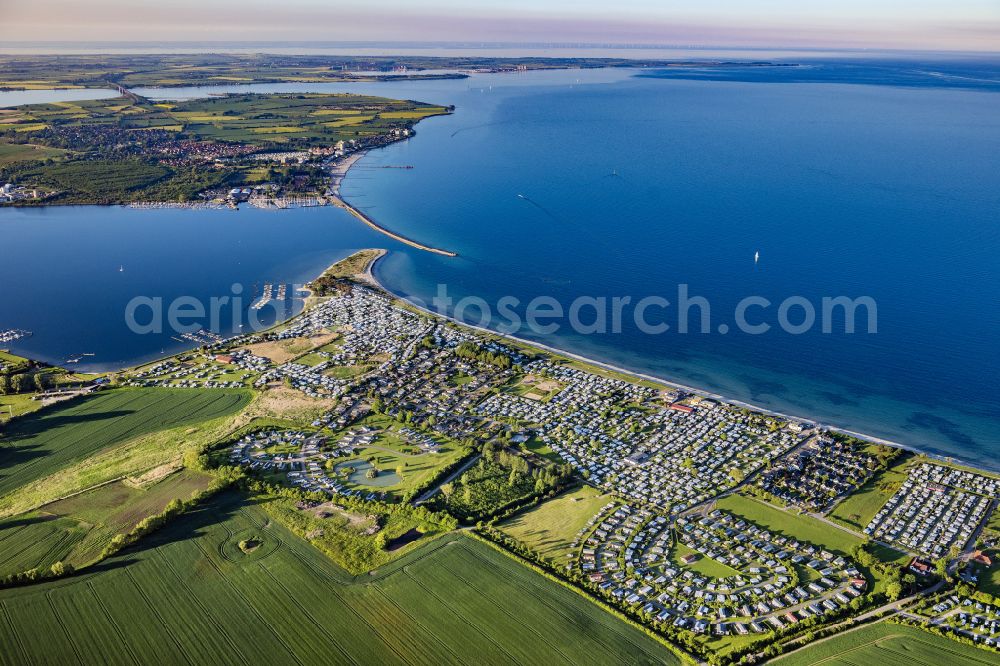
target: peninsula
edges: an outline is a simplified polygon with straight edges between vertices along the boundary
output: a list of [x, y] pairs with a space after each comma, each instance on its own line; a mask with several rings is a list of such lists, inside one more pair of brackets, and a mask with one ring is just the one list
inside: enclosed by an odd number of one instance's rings
[[[242, 221], [272, 215], [214, 215], [213, 235], [181, 228], [181, 248], [206, 252], [181, 258], [168, 246], [161, 261], [185, 268], [184, 281], [152, 276], [172, 288], [205, 280], [204, 263], [232, 259], [259, 281], [234, 308], [239, 313], [275, 308], [266, 329], [186, 330], [171, 321], [181, 353], [154, 350], [141, 365], [82, 373], [68, 369], [103, 350], [80, 345], [60, 368], [0, 349], [0, 663], [275, 664], [624, 664], [711, 665], [869, 663], [980, 666], [997, 662], [1000, 634], [1000, 474], [976, 466], [680, 384], [449, 318], [398, 296], [380, 283], [373, 267], [392, 250], [370, 248], [366, 229], [331, 229], [324, 216], [302, 213], [276, 235], [297, 241], [295, 255]], [[366, 225], [408, 246], [450, 258], [458, 255], [386, 229], [340, 193], [343, 177], [370, 150], [408, 139], [422, 119], [452, 113], [450, 106], [362, 94], [254, 93], [240, 84], [372, 82], [405, 79], [460, 79], [480, 70], [513, 77], [532, 70], [601, 67], [698, 68], [701, 77], [737, 63], [590, 59], [218, 55], [0, 57], [0, 89], [113, 88], [114, 98], [0, 108], [0, 200], [8, 207], [116, 203], [136, 207], [341, 207]], [[149, 259], [49, 232], [31, 212], [9, 210], [10, 227], [38, 234], [37, 250], [12, 252], [12, 281], [33, 262], [46, 271], [46, 243], [83, 256], [55, 285], [85, 308], [106, 313], [64, 285], [84, 274], [109, 295], [132, 294], [128, 281]], [[604, 157], [616, 134], [594, 137], [595, 90], [573, 84], [570, 95], [589, 118], [576, 137], [557, 138], [553, 128], [566, 126], [567, 97], [560, 95], [527, 140], [494, 123], [519, 170], [487, 174], [506, 190], [510, 174], [529, 183], [525, 163], [561, 179], [576, 167], [550, 165], [523, 150], [548, 133], [545, 155]], [[727, 83], [706, 98], [688, 97], [689, 120], [729, 98], [736, 137], [723, 141], [714, 117], [686, 145], [688, 158], [716, 143], [737, 145], [726, 164], [746, 166], [747, 114], [734, 107], [755, 94]], [[347, 246], [352, 253], [312, 279], [302, 311], [287, 319], [280, 309], [302, 294], [268, 273], [268, 264], [311, 262]], [[659, 251], [685, 231], [692, 265], [696, 246], [743, 242], [744, 216], [737, 231], [692, 216], [644, 243]], [[676, 138], [659, 101], [694, 87], [656, 88], [637, 136]], [[54, 340], [34, 324], [12, 321], [0, 325], [0, 347], [40, 349]], [[143, 86], [225, 85], [226, 94], [185, 101], [152, 101]], [[703, 201], [729, 204], [711, 170], [685, 160], [676, 176], [649, 169], [663, 184], [687, 177], [712, 183]], [[548, 243], [572, 262], [550, 268], [569, 283], [571, 263], [594, 272], [580, 247], [562, 247], [567, 231], [553, 226]], [[618, 197], [642, 189], [595, 162], [593, 182]], [[457, 105], [475, 96], [510, 110], [511, 99], [453, 80]], [[750, 270], [763, 279], [771, 253], [736, 247]], [[67, 209], [74, 232], [116, 210]], [[753, 105], [769, 120], [793, 98], [762, 96]], [[80, 341], [58, 327], [74, 309], [59, 302], [56, 339]], [[783, 163], [772, 158], [768, 184], [786, 185]], [[917, 97], [891, 95], [880, 109], [905, 109]], [[817, 89], [811, 88], [798, 119], [816, 111]], [[798, 150], [816, 133], [806, 127], [789, 138]], [[535, 111], [542, 95], [530, 90], [523, 107]], [[508, 231], [485, 215], [476, 222], [491, 231]], [[633, 146], [619, 161], [639, 171]], [[638, 91], [635, 82], [589, 88]], [[922, 119], [900, 142], [928, 131]], [[629, 96], [619, 118], [642, 106]], [[158, 237], [144, 228], [134, 248]], [[821, 245], [804, 236], [802, 256]], [[675, 163], [668, 147], [648, 151]], [[892, 147], [892, 132], [871, 145]], [[779, 199], [764, 188], [753, 199]], [[849, 116], [832, 113], [829, 129]]]
[[173, 103], [154, 103], [126, 91], [120, 98], [23, 106], [0, 110], [0, 126], [7, 131], [0, 139], [0, 181], [9, 184], [0, 201], [17, 205], [161, 203], [235, 204], [245, 200], [259, 205], [320, 204], [329, 187], [330, 165], [366, 150], [408, 138], [419, 119], [450, 113], [450, 108], [415, 102], [349, 94], [261, 94], [231, 95]]
[[131, 93], [117, 98], [69, 103], [28, 105], [0, 111], [7, 133], [0, 140], [0, 183], [5, 183], [0, 205], [125, 204], [142, 207], [175, 206], [226, 206], [249, 205], [281, 208], [333, 204], [343, 208], [371, 228], [412, 247], [449, 257], [458, 256], [452, 251], [431, 247], [385, 228], [339, 197], [339, 186], [348, 169], [368, 150], [410, 137], [418, 120], [451, 112], [447, 107], [408, 101], [353, 95], [288, 94], [230, 95], [186, 102], [154, 104]]
[[[370, 590], [389, 591], [395, 612], [434, 614], [434, 630], [418, 639], [451, 644], [456, 616], [505, 646], [513, 631], [533, 654], [546, 649], [551, 631], [589, 649], [585, 662], [609, 649], [657, 663], [760, 661], [790, 651], [789, 663], [812, 663], [812, 641], [905, 640], [951, 663], [975, 665], [989, 659], [997, 608], [1000, 476], [776, 415], [444, 319], [416, 308], [381, 289], [370, 268], [386, 251], [371, 249], [336, 263], [309, 285], [312, 295], [305, 311], [269, 330], [212, 341], [176, 356], [104, 376], [76, 377], [8, 356], [3, 387], [22, 405], [0, 439], [0, 582], [0, 604], [15, 609], [51, 595], [75, 608], [92, 602], [77, 595], [84, 589], [118, 609], [131, 593], [113, 572], [124, 565], [141, 589], [156, 589], [162, 575], [179, 576], [203, 556], [216, 560], [208, 580], [177, 588], [177, 603], [207, 610], [212, 631], [235, 631], [255, 609], [277, 605], [266, 621], [285, 632], [305, 617], [342, 618], [343, 631], [360, 631], [360, 617], [382, 617]], [[58, 603], [47, 611], [71, 636], [87, 630], [114, 654], [127, 653], [153, 615], [115, 613], [115, 627], [93, 628]], [[391, 653], [392, 637], [384, 635], [343, 647], [351, 655]], [[308, 630], [292, 650], [322, 649], [327, 633]], [[602, 621], [569, 625], [553, 606]], [[45, 651], [14, 628], [27, 658]], [[315, 591], [335, 579], [351, 600]], [[218, 593], [235, 586], [245, 592], [223, 603]], [[45, 452], [39, 459], [22, 457], [27, 446]], [[293, 588], [275, 581], [295, 571]]]

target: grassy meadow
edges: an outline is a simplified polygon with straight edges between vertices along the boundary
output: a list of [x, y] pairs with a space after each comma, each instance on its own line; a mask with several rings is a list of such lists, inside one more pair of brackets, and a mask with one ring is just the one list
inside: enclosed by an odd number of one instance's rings
[[828, 517], [855, 530], [863, 530], [875, 515], [901, 486], [906, 479], [908, 469], [913, 459], [909, 454], [901, 456], [886, 469], [877, 474], [865, 484], [834, 507]]
[[612, 497], [590, 486], [583, 486], [578, 489], [564, 493], [529, 510], [516, 515], [498, 525], [501, 529], [539, 553], [560, 563], [573, 551], [571, 546], [579, 531], [606, 505], [612, 501]]
[[847, 532], [828, 525], [807, 515], [800, 515], [793, 510], [787, 511], [776, 508], [753, 498], [733, 493], [717, 501], [718, 508], [741, 516], [768, 530], [806, 541], [825, 548], [831, 552], [848, 557], [855, 546], [861, 543], [862, 539]]
[[78, 568], [95, 561], [114, 535], [129, 533], [143, 518], [160, 513], [172, 499], [187, 500], [193, 493], [207, 489], [211, 478], [207, 474], [181, 469], [145, 487], [126, 481], [115, 482], [42, 506], [37, 510], [0, 521], [0, 576], [22, 572], [32, 568], [46, 569], [59, 560]]
[[0, 143], [0, 166], [16, 162], [41, 160], [58, 157], [64, 155], [66, 151], [61, 150], [44, 146], [29, 144], [22, 144]]

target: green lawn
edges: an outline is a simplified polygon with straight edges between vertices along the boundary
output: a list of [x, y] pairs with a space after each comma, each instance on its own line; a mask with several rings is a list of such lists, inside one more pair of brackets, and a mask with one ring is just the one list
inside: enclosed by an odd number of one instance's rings
[[12, 395], [0, 395], [0, 423], [6, 422], [13, 417], [17, 417], [40, 409], [42, 405], [41, 401], [32, 400], [32, 394], [14, 394]]
[[4, 350], [0, 350], [0, 363], [21, 364], [27, 363], [30, 359], [16, 355]]
[[[457, 534], [443, 537], [372, 575], [349, 577], [323, 555], [232, 493], [174, 522], [91, 573], [30, 587], [0, 590], [0, 664], [128, 664], [137, 656], [166, 664], [296, 663], [303, 664], [627, 664], [680, 663], [668, 649], [579, 596], [482, 544]], [[247, 554], [237, 545], [251, 539], [258, 545]]]
[[328, 360], [326, 357], [316, 353], [310, 353], [295, 359], [295, 363], [311, 367], [318, 365]]
[[877, 474], [859, 489], [839, 503], [829, 514], [830, 518], [857, 530], [863, 530], [874, 516], [898, 489], [907, 477], [906, 469], [913, 458], [904, 454], [896, 460], [885, 470]]
[[519, 514], [500, 524], [500, 528], [539, 553], [553, 559], [557, 564], [562, 563], [568, 553], [572, 552], [571, 545], [577, 534], [596, 513], [612, 500], [611, 496], [589, 486], [584, 486], [571, 492], [565, 493], [530, 510]]
[[[427, 452], [410, 442], [403, 433], [399, 432], [400, 424], [391, 418], [383, 415], [368, 415], [361, 423], [381, 429], [372, 447], [361, 449], [357, 455], [350, 458], [368, 460], [379, 470], [394, 473], [401, 467], [401, 480], [397, 483], [387, 486], [367, 489], [387, 490], [399, 497], [438, 474], [440, 470], [466, 455], [468, 451], [457, 443], [437, 434], [432, 436], [440, 445], [436, 452]], [[335, 462], [345, 462], [346, 458]]]
[[963, 644], [911, 627], [882, 622], [839, 635], [790, 654], [771, 662], [777, 666], [811, 666], [821, 664], [828, 666], [938, 666], [984, 666], [998, 663], [997, 655], [975, 647]]
[[541, 456], [554, 463], [559, 464], [565, 463], [564, 459], [536, 436], [531, 436], [524, 446], [531, 452], [537, 455]]
[[771, 531], [804, 540], [818, 546], [823, 546], [831, 552], [849, 557], [853, 548], [862, 541], [859, 537], [826, 524], [809, 516], [799, 515], [791, 511], [780, 510], [755, 499], [736, 494], [725, 497], [717, 502], [717, 507], [743, 517]]
[[4, 495], [103, 450], [138, 436], [187, 424], [195, 424], [235, 412], [246, 405], [252, 395], [247, 391], [232, 390], [158, 389], [124, 389], [104, 392], [30, 415], [13, 422], [0, 441], [0, 495]]
[[470, 383], [474, 379], [472, 376], [463, 374], [456, 374], [449, 378], [449, 382], [454, 386], [461, 386]]
[[[678, 543], [671, 550], [671, 558], [675, 565], [689, 569], [696, 573], [701, 574], [711, 579], [719, 579], [739, 575], [740, 572], [727, 565], [707, 557], [682, 544]], [[696, 554], [699, 558], [690, 564], [683, 564], [681, 558], [691, 554]]]
[[366, 365], [360, 365], [356, 366], [335, 366], [324, 369], [323, 374], [338, 379], [350, 379], [362, 374], [370, 369], [370, 367]]

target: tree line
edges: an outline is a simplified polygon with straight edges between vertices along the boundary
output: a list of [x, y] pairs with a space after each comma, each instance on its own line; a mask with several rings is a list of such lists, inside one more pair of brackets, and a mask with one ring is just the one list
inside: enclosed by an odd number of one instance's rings
[[7, 395], [29, 393], [37, 391], [45, 391], [52, 387], [54, 383], [49, 375], [46, 373], [37, 372], [39, 373], [22, 373], [10, 375], [6, 374], [0, 374], [0, 395]]

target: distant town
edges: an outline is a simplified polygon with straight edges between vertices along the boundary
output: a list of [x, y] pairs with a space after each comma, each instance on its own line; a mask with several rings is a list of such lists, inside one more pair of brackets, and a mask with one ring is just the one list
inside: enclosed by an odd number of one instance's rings
[[80, 203], [203, 206], [234, 206], [245, 201], [260, 207], [289, 207], [333, 203], [339, 181], [334, 178], [339, 160], [409, 137], [419, 119], [450, 112], [448, 108], [413, 102], [350, 95], [236, 95], [177, 103], [154, 103], [129, 93], [106, 100], [28, 105], [0, 111], [0, 121], [8, 130], [0, 140], [0, 164], [0, 203], [15, 205], [47, 205]]

